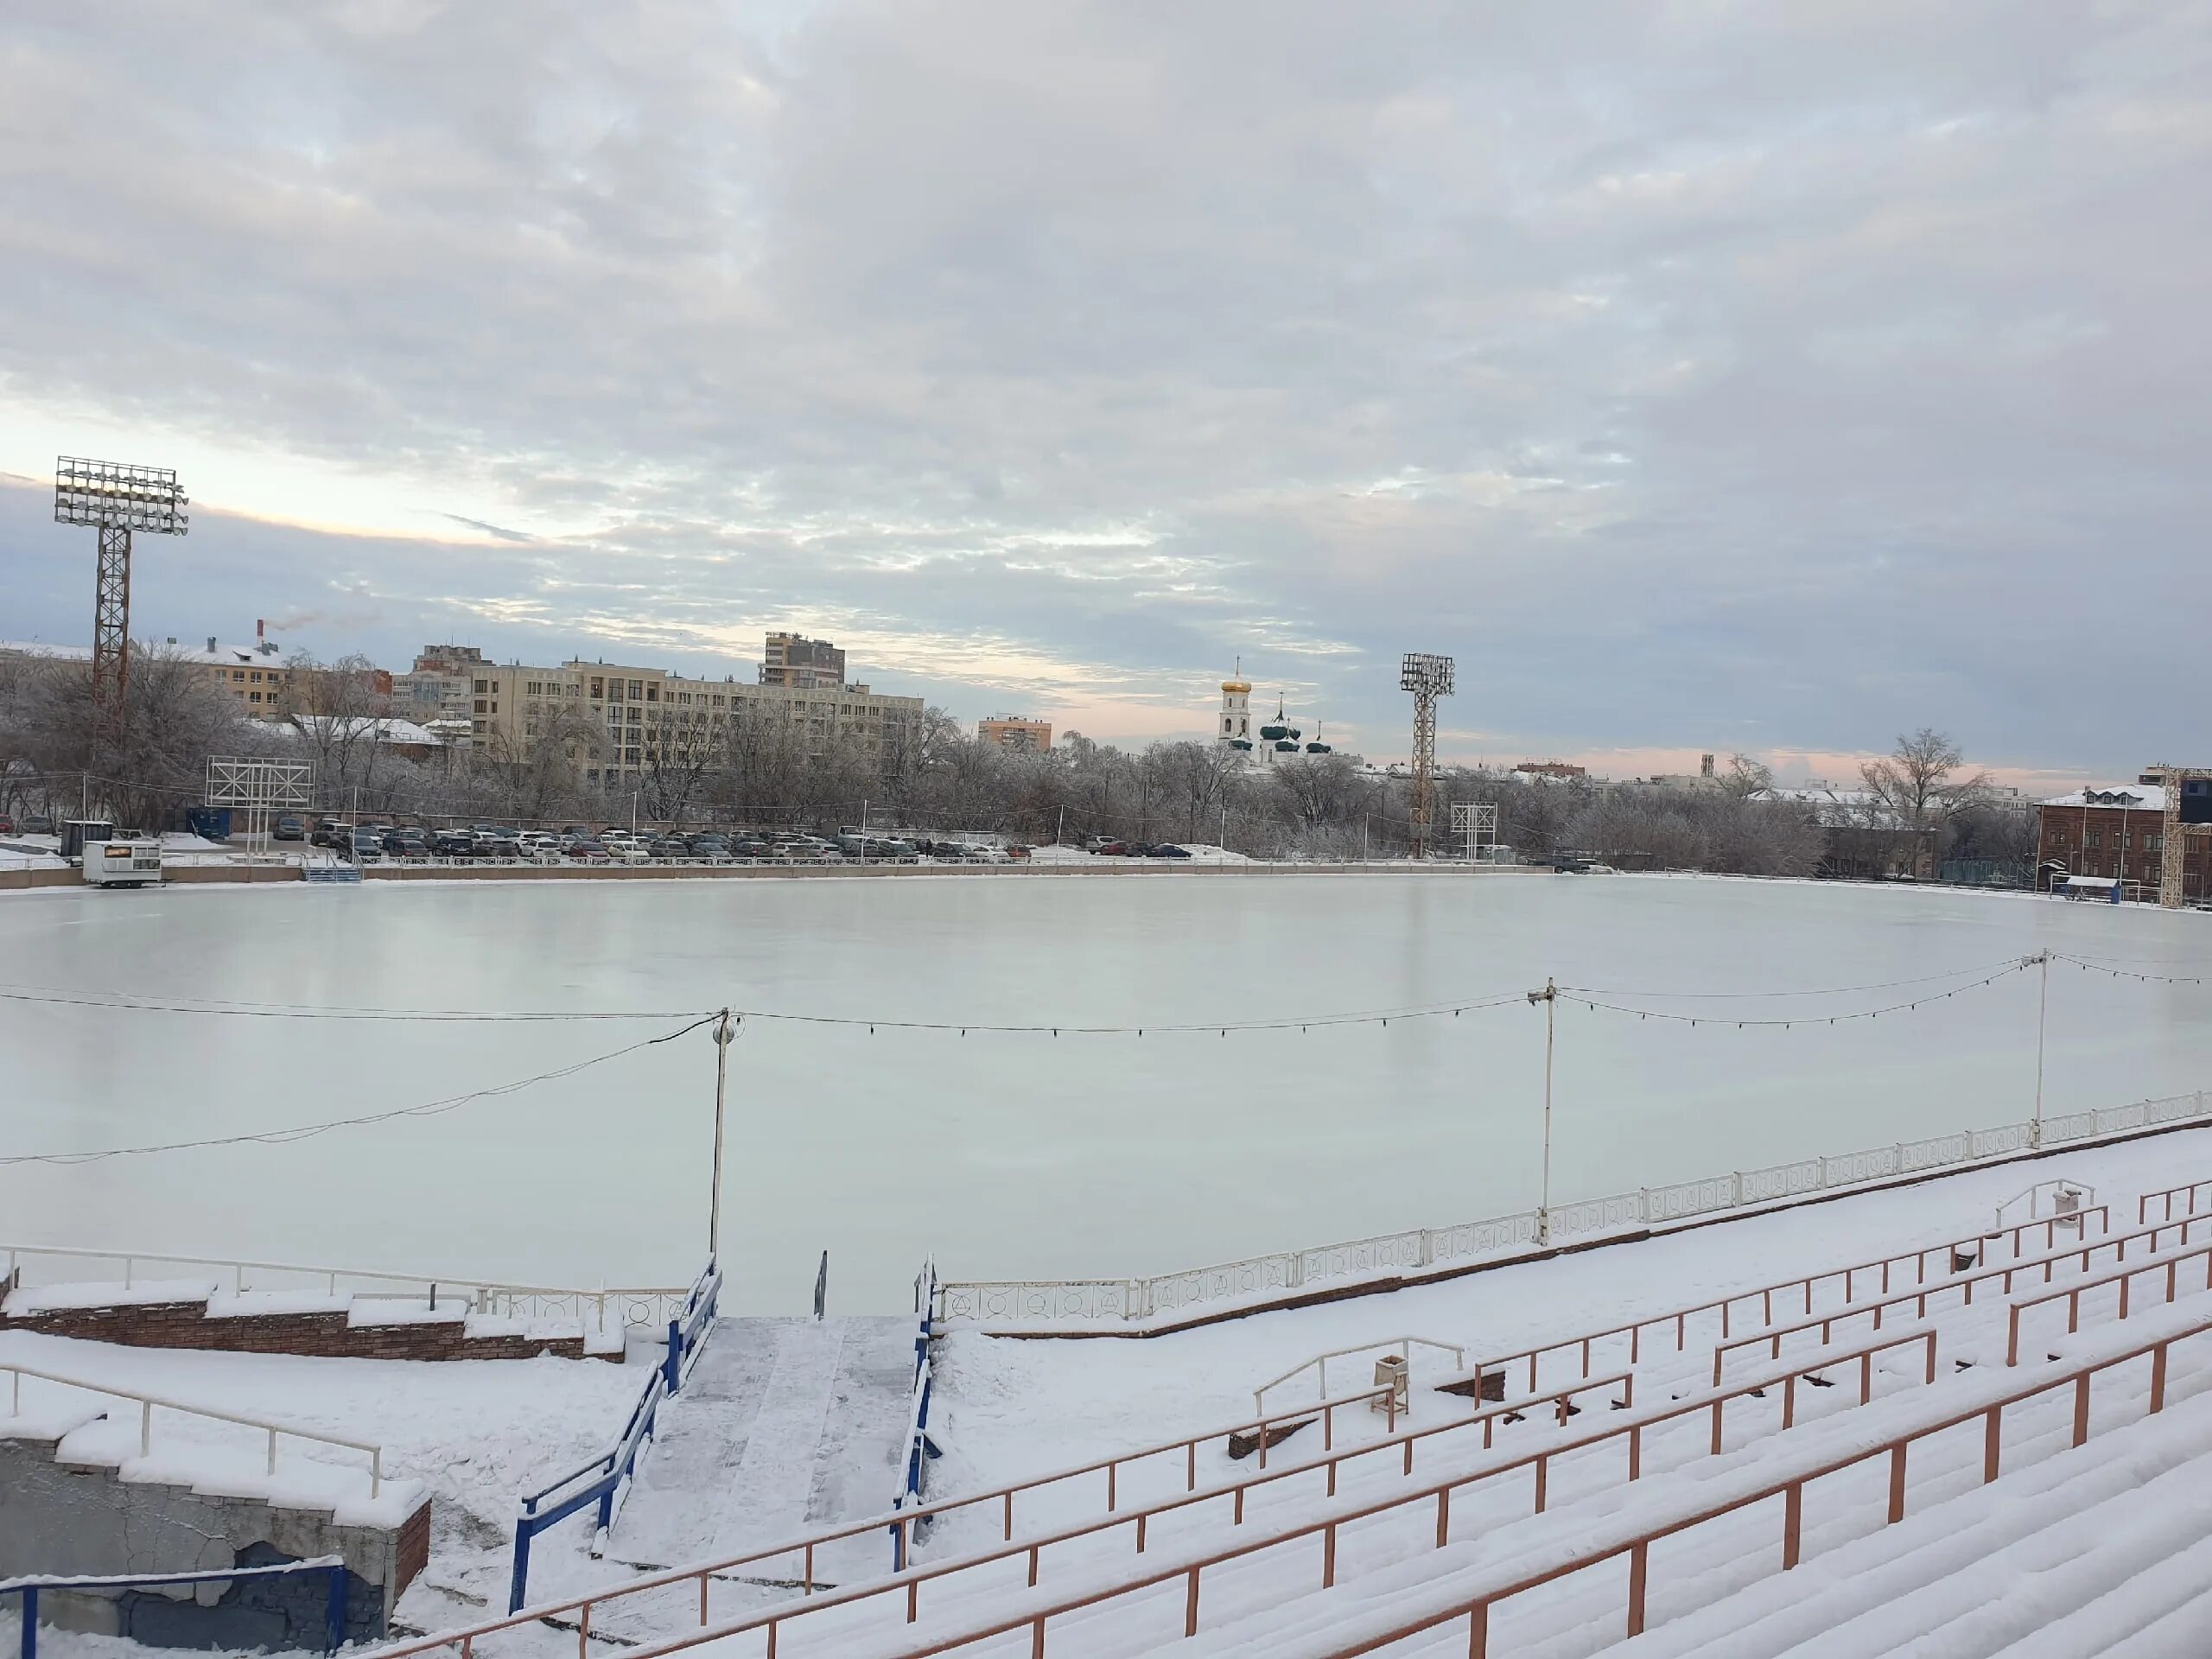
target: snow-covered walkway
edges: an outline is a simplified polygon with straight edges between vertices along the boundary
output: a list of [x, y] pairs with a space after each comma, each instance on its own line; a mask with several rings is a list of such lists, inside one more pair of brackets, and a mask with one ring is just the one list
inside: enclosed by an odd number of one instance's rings
[[[721, 1320], [682, 1394], [664, 1409], [658, 1443], [613, 1532], [609, 1554], [627, 1563], [652, 1567], [728, 1556], [887, 1510], [893, 1497], [913, 1364], [913, 1321], [896, 1317], [828, 1319], [749, 1318]], [[817, 1569], [827, 1582], [880, 1574], [889, 1568], [888, 1541], [871, 1537], [825, 1547]]]

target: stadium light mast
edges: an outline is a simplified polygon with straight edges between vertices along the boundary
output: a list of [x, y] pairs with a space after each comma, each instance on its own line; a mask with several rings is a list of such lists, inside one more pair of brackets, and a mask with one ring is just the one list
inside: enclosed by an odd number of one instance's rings
[[111, 749], [119, 745], [124, 723], [128, 673], [130, 563], [133, 531], [179, 536], [188, 533], [187, 497], [179, 487], [175, 470], [63, 456], [57, 459], [54, 512], [55, 523], [95, 526], [99, 535], [92, 663], [92, 687], [97, 730]]
[[1436, 719], [1436, 698], [1454, 694], [1454, 660], [1451, 656], [1411, 652], [1402, 658], [1401, 689], [1414, 694], [1414, 719], [1409, 815], [1412, 857], [1425, 859], [1433, 816]]

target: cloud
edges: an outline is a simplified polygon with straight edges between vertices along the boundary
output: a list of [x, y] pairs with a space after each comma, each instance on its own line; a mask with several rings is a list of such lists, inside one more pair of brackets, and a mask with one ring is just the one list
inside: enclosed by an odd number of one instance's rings
[[[374, 636], [315, 642], [394, 658], [464, 623], [502, 657], [588, 645], [728, 663], [772, 623], [838, 637], [882, 683], [909, 683], [957, 706], [1095, 708], [1135, 734], [1200, 728], [1230, 658], [1378, 756], [1403, 753], [1396, 654], [1455, 652], [1466, 726], [1533, 752], [1862, 751], [1931, 721], [1994, 763], [2116, 773], [2190, 741], [2201, 568], [2208, 333], [2196, 289], [2211, 245], [2204, 7], [1809, 0], [1790, 6], [1063, 6], [830, 0], [810, 7], [168, 4], [86, 8], [30, 0], [0, 31], [0, 467], [36, 480], [55, 450], [92, 440], [192, 461], [194, 608], [377, 616]], [[81, 627], [81, 550], [0, 489], [12, 632]]]

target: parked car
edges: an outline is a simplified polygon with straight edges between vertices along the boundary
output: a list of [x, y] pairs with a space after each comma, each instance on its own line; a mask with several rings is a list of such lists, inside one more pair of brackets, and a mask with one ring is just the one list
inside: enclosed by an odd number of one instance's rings
[[1133, 849], [1129, 845], [1119, 840], [1111, 838], [1093, 838], [1093, 842], [1085, 843], [1090, 852], [1102, 856], [1122, 856], [1131, 855]]
[[278, 817], [273, 827], [273, 838], [278, 841], [295, 842], [305, 841], [308, 831], [306, 823], [301, 817], [292, 814], [284, 814]]
[[474, 836], [476, 855], [480, 858], [511, 861], [521, 856], [523, 852], [523, 843], [518, 832], [511, 830], [495, 830], [489, 834]]
[[645, 842], [638, 839], [624, 838], [603, 838], [603, 844], [609, 861], [633, 864], [649, 861], [651, 855]]
[[1168, 843], [1159, 843], [1147, 849], [1147, 856], [1154, 858], [1175, 859], [1188, 859], [1192, 856], [1188, 849], [1180, 846]]
[[413, 829], [403, 829], [385, 835], [382, 837], [385, 853], [388, 858], [414, 861], [426, 861], [432, 854], [432, 842], [424, 831]]
[[12, 817], [0, 813], [0, 834], [13, 834], [17, 832]]
[[310, 835], [310, 842], [315, 845], [342, 849], [347, 847], [354, 832], [353, 826], [340, 821], [323, 819], [315, 825]]
[[637, 838], [633, 831], [620, 826], [612, 826], [597, 832], [596, 838], [604, 844], [612, 845], [618, 842], [631, 841]]
[[565, 849], [565, 856], [571, 861], [582, 863], [602, 864], [609, 862], [609, 855], [606, 845], [594, 839], [585, 838], [569, 841]]
[[731, 844], [720, 835], [702, 835], [692, 837], [687, 844], [690, 855], [699, 860], [716, 862], [726, 861], [733, 856]]
[[383, 837], [374, 832], [357, 829], [351, 835], [345, 849], [357, 863], [379, 861], [384, 856]]
[[645, 850], [652, 858], [660, 861], [688, 860], [695, 856], [694, 848], [689, 843], [674, 836], [659, 836], [645, 842]]
[[477, 856], [478, 849], [474, 837], [468, 832], [448, 830], [439, 832], [429, 842], [430, 850], [439, 857], [459, 861], [468, 861]]

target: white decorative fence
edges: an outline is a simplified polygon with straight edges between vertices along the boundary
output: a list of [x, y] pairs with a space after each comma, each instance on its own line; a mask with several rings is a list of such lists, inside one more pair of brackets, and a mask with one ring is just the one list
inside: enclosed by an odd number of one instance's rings
[[[944, 1281], [938, 1288], [937, 1318], [997, 1323], [1077, 1324], [1109, 1320], [1154, 1320], [1198, 1306], [1266, 1302], [1309, 1287], [1381, 1280], [1532, 1245], [1537, 1238], [1539, 1213], [1533, 1210], [1485, 1220], [1410, 1230], [1145, 1278], [1063, 1281]], [[2024, 1122], [1958, 1133], [1556, 1205], [1550, 1211], [1550, 1236], [1557, 1243], [2012, 1154], [2029, 1149], [2032, 1124]], [[2205, 1096], [2201, 1091], [2043, 1120], [2044, 1147], [2207, 1117]]]

